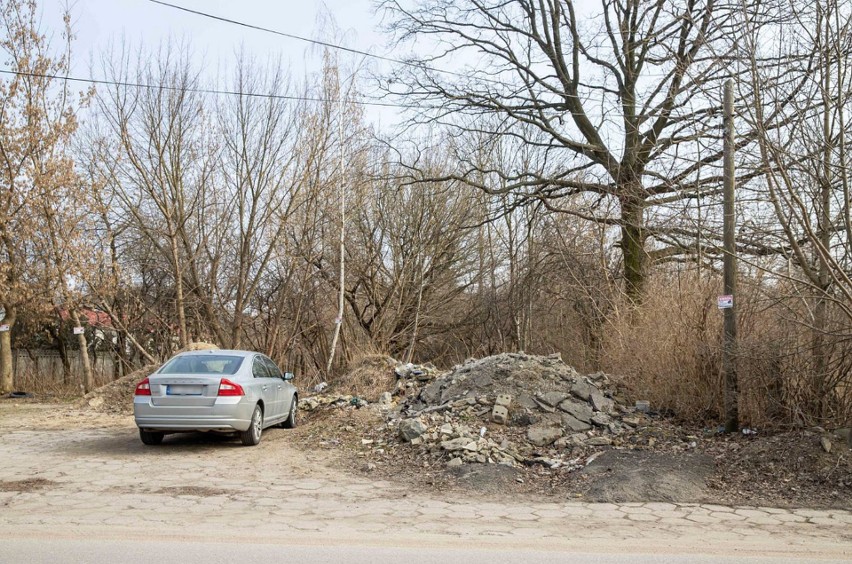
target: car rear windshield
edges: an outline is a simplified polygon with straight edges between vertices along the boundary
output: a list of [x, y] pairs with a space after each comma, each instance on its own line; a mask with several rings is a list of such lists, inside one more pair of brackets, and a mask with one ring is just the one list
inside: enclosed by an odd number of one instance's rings
[[183, 355], [172, 359], [160, 369], [159, 374], [211, 374], [232, 375], [236, 373], [243, 361], [242, 356], [203, 354], [205, 355]]

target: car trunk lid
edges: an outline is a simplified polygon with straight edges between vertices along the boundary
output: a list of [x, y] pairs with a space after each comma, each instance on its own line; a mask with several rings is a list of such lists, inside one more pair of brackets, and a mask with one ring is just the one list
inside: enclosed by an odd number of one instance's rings
[[149, 377], [152, 404], [156, 406], [183, 406], [192, 407], [211, 406], [215, 404], [221, 378], [220, 376], [206, 376], [172, 374], [160, 376], [154, 375]]

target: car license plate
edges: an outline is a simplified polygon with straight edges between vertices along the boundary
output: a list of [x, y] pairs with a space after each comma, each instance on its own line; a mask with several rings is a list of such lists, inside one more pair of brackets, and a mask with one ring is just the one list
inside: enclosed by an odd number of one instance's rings
[[203, 386], [199, 385], [167, 385], [166, 390], [166, 395], [202, 395], [203, 391]]

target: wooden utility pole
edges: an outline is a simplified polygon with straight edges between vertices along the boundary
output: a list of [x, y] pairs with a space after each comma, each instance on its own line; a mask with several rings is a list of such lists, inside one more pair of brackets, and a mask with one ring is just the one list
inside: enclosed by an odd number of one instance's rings
[[735, 239], [735, 189], [733, 91], [732, 81], [728, 79], [724, 85], [724, 107], [723, 111], [724, 141], [724, 294], [733, 298], [724, 310], [723, 351], [723, 365], [725, 377], [724, 407], [725, 411], [725, 433], [735, 432], [739, 429], [738, 406], [738, 382], [736, 357], [737, 349], [736, 298], [736, 284], [737, 262]]

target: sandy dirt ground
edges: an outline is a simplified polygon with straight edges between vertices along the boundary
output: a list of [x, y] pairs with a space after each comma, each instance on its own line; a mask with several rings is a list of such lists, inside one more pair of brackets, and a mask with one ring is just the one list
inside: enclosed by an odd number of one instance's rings
[[530, 548], [610, 553], [759, 555], [837, 559], [852, 558], [852, 512], [840, 509], [784, 508], [686, 503], [594, 503], [532, 494], [521, 496], [458, 490], [424, 490], [408, 479], [394, 480], [345, 465], [347, 458], [331, 449], [311, 448], [304, 438], [313, 432], [309, 422], [294, 431], [270, 428], [259, 446], [247, 449], [233, 439], [202, 435], [182, 435], [168, 438], [161, 447], [145, 447], [139, 440], [131, 416], [96, 413], [65, 405], [2, 401], [0, 413], [0, 538], [79, 538], [86, 535], [127, 539], [139, 538], [208, 539], [226, 527], [230, 534], [264, 543], [280, 534], [307, 545], [314, 543], [368, 546], [454, 546], [494, 550]]

